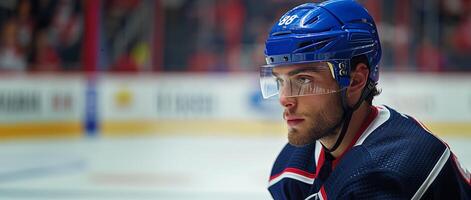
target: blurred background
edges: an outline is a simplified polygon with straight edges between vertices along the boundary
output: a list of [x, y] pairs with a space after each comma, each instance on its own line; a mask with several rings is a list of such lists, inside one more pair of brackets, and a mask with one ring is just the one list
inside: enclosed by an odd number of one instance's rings
[[[278, 103], [272, 100], [262, 100], [258, 83], [258, 67], [264, 64], [264, 42], [271, 27], [288, 9], [308, 1], [256, 0], [1, 0], [0, 5], [0, 198], [11, 199], [107, 199], [271, 199], [266, 190], [269, 172], [276, 155], [287, 141]], [[466, 168], [471, 169], [471, 0], [360, 0], [377, 22], [383, 49], [380, 84], [383, 93], [375, 99], [374, 104], [385, 104], [416, 117], [447, 142]]]

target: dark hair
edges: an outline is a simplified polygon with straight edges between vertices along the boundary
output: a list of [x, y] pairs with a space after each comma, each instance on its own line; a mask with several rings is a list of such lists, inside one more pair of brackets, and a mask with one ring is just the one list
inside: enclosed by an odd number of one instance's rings
[[[350, 61], [351, 71], [354, 71], [359, 63], [361, 63], [365, 64], [368, 68], [370, 71], [370, 65], [368, 61], [368, 59], [366, 55], [360, 55], [353, 57]], [[372, 102], [375, 96], [379, 95], [381, 92], [381, 91], [376, 85], [371, 91], [369, 95], [366, 97], [365, 101], [372, 105]]]

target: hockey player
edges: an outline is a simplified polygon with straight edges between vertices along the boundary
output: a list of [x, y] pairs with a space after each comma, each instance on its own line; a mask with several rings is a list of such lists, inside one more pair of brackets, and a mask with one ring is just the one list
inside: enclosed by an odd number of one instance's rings
[[284, 109], [283, 117], [287, 124], [289, 142], [279, 154], [272, 169], [269, 181], [269, 191], [274, 199], [471, 199], [470, 173], [461, 166], [447, 144], [436, 137], [418, 121], [412, 117], [398, 112], [386, 106], [372, 106], [372, 98], [379, 93], [376, 87], [379, 77], [378, 63], [381, 57], [381, 47], [375, 23], [364, 7], [352, 0], [338, 0], [319, 3], [309, 3], [301, 5], [287, 12], [273, 27], [266, 42], [265, 50], [267, 65], [260, 68], [261, 87], [264, 98], [277, 97]]

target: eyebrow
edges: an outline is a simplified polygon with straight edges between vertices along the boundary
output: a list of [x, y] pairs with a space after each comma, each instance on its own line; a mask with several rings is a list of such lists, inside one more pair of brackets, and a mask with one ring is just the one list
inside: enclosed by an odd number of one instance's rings
[[[299, 68], [291, 71], [286, 75], [291, 76], [301, 73], [306, 72], [320, 72], [326, 70], [321, 68], [305, 67], [301, 67], [303, 68]], [[280, 75], [278, 73], [272, 72], [273, 75], [277, 77]]]

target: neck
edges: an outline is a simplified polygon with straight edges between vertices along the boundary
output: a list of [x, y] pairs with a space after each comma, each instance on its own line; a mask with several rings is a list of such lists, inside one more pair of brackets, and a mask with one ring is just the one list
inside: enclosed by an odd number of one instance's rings
[[[356, 134], [367, 117], [370, 114], [371, 110], [369, 103], [363, 102], [361, 106], [355, 111], [353, 113], [348, 127], [344, 137], [341, 143], [337, 149], [335, 151], [331, 152], [331, 155], [337, 158], [338, 157], [346, 150], [354, 138]], [[320, 141], [325, 147], [333, 147], [336, 142], [341, 130], [339, 130], [336, 134], [329, 137], [321, 138]]]

